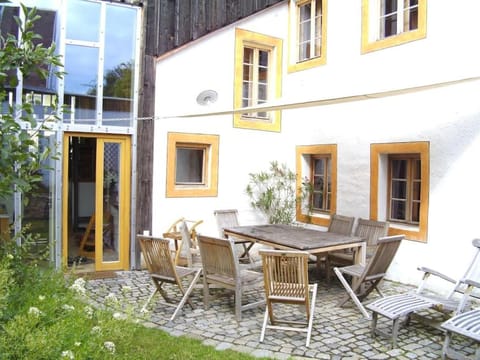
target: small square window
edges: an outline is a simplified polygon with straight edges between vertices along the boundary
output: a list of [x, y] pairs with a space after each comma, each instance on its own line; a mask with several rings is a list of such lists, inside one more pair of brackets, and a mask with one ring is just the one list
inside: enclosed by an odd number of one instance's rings
[[218, 172], [218, 153], [219, 139], [218, 135], [193, 134], [175, 133], [168, 133], [168, 139], [167, 162], [167, 187], [166, 191], [167, 197], [184, 197], [217, 196]]

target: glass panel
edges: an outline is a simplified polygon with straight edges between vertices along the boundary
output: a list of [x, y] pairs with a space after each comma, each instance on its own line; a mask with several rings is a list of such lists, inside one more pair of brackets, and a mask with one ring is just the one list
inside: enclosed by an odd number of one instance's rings
[[380, 21], [380, 38], [385, 38], [397, 34], [397, 0], [382, 0], [381, 4]]
[[396, 220], [406, 220], [406, 203], [403, 201], [396, 200], [392, 200], [391, 204], [391, 219]]
[[67, 3], [67, 18], [66, 35], [68, 39], [91, 41], [95, 42], [99, 41], [100, 8], [100, 3], [89, 2], [77, 0], [69, 0]]
[[316, 2], [315, 17], [315, 41], [314, 39], [315, 45], [315, 52], [313, 55], [317, 57], [322, 55], [321, 54], [322, 30], [322, 2], [321, 0], [317, 0]]
[[392, 178], [397, 179], [406, 179], [407, 175], [407, 160], [392, 160]]
[[118, 239], [119, 233], [119, 200], [118, 196], [119, 192], [120, 174], [120, 162], [119, 164], [121, 146], [119, 143], [107, 142], [104, 145], [104, 155], [103, 160], [104, 166], [103, 183], [103, 193], [104, 197], [102, 242], [103, 244], [103, 261], [119, 261], [119, 243]]
[[204, 184], [203, 173], [204, 165], [205, 149], [195, 148], [177, 148], [176, 155], [176, 173], [175, 184]]
[[405, 181], [393, 180], [392, 183], [392, 198], [399, 199], [406, 199], [407, 193], [407, 182]]
[[420, 212], [420, 204], [419, 202], [416, 202], [412, 203], [412, 222], [418, 223], [419, 222]]
[[421, 187], [421, 183], [416, 181], [415, 183], [414, 181], [412, 188], [413, 186], [412, 193], [412, 200], [416, 201], [415, 200], [419, 201], [420, 199]]
[[[30, 250], [34, 256], [45, 256], [43, 260], [48, 260], [49, 248], [49, 243], [52, 242], [54, 229], [53, 224], [54, 217], [53, 214], [53, 198], [54, 182], [55, 178], [53, 170], [44, 169], [39, 172], [41, 179], [30, 193], [23, 194], [28, 202], [26, 206], [22, 203], [22, 226], [30, 227], [28, 232], [33, 235]], [[39, 136], [35, 135], [38, 146], [39, 153], [43, 153], [50, 148], [52, 153], [55, 153], [55, 135], [50, 132], [40, 131]], [[43, 163], [43, 167], [53, 169], [55, 164], [54, 160], [49, 157]], [[10, 217], [13, 213], [12, 204], [7, 204], [7, 208]]]
[[96, 118], [96, 105], [98, 62], [98, 48], [93, 48], [71, 45], [66, 45], [65, 68], [66, 73], [65, 78], [65, 103], [67, 111], [64, 115], [64, 120], [77, 119], [82, 123], [94, 123]]
[[302, 61], [306, 59], [310, 58], [310, 49], [311, 27], [311, 4], [309, 3], [299, 7], [298, 42], [299, 51], [298, 54], [299, 61]]
[[409, 31], [418, 29], [418, 0], [404, 0], [404, 27], [403, 31]]
[[[118, 119], [131, 119], [132, 115], [133, 97], [133, 82], [135, 50], [136, 18], [136, 9], [116, 6], [108, 5], [106, 11], [105, 55], [104, 66], [104, 77], [103, 110], [104, 125], [129, 126], [131, 121], [127, 120], [123, 121], [118, 121]], [[108, 119], [117, 119], [117, 121], [108, 121]]]
[[313, 196], [313, 205], [312, 203], [313, 209], [322, 210], [323, 208], [323, 193], [314, 193]]
[[413, 160], [413, 167], [412, 165], [413, 171], [413, 179], [416, 180], [420, 180], [421, 178], [421, 161], [419, 160]]

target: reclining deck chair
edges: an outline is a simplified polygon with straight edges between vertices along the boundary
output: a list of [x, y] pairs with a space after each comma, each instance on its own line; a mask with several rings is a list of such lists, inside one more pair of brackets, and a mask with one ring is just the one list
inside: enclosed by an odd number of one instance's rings
[[[182, 294], [182, 297], [169, 321], [173, 321], [186, 302], [193, 308], [193, 305], [188, 298], [201, 274], [201, 268], [192, 268], [175, 266], [171, 253], [170, 244], [170, 240], [161, 238], [157, 238], [141, 235], [137, 235], [140, 246], [146, 265], [156, 289], [150, 296], [141, 310], [145, 310], [147, 306], [158, 291], [168, 304], [170, 305], [174, 302], [168, 297], [166, 292], [162, 287], [164, 283], [168, 283], [177, 285]], [[182, 279], [188, 276], [193, 276], [186, 291], [182, 284]]]
[[262, 285], [263, 277], [261, 273], [245, 269], [241, 269], [238, 259], [234, 249], [234, 242], [230, 239], [224, 239], [213, 237], [205, 236], [198, 234], [198, 243], [202, 260], [204, 301], [205, 307], [208, 310], [210, 293], [209, 292], [209, 285], [211, 284], [234, 291], [235, 301], [235, 315], [237, 321], [241, 321], [243, 311], [265, 304], [265, 300], [263, 299], [242, 305], [243, 293], [247, 290], [258, 288]]
[[[309, 256], [308, 252], [276, 250], [260, 250], [259, 252], [262, 257], [266, 302], [266, 307], [260, 339], [260, 343], [264, 341], [265, 329], [288, 330], [307, 332], [306, 345], [308, 347], [310, 342], [317, 289], [317, 284], [309, 284], [308, 275], [308, 260]], [[292, 318], [293, 311], [279, 311], [285, 309], [278, 309], [277, 315], [282, 314], [278, 318], [274, 314], [275, 304], [283, 304], [294, 305], [304, 311], [304, 315], [303, 319]], [[286, 326], [279, 325], [284, 323]], [[297, 305], [304, 305], [300, 307]]]
[[[356, 264], [339, 268], [334, 266], [334, 271], [340, 281], [348, 293], [344, 298], [339, 301], [339, 306], [343, 306], [347, 302], [350, 297], [366, 319], [370, 319], [370, 316], [361, 302], [375, 289], [382, 297], [382, 294], [378, 286], [383, 279], [399, 247], [401, 242], [404, 238], [404, 235], [396, 235], [394, 236], [389, 236], [378, 239], [378, 244], [372, 257], [369, 262], [365, 265]], [[343, 275], [348, 275], [357, 279], [354, 286], [351, 287]]]
[[[472, 283], [478, 282], [480, 278], [480, 239], [474, 239], [471, 244], [476, 248], [476, 252], [464, 276], [457, 281], [437, 271], [424, 267], [418, 269], [424, 273], [421, 283], [415, 292], [412, 292], [388, 296], [377, 300], [367, 305], [367, 308], [372, 311], [372, 336], [379, 335], [384, 337], [391, 338], [393, 347], [395, 347], [401, 319], [405, 317], [407, 325], [411, 316], [421, 310], [430, 309], [437, 310], [442, 314], [448, 317], [465, 311], [469, 306], [468, 302], [469, 298], [463, 295], [472, 293], [474, 287]], [[432, 275], [438, 278], [449, 282], [453, 285], [447, 296], [443, 296], [427, 291], [427, 281]], [[377, 323], [378, 315], [383, 316], [393, 321], [391, 334], [377, 329]], [[436, 327], [438, 323], [432, 322], [429, 324]]]
[[[480, 310], [479, 308], [458, 314], [454, 316], [442, 324], [441, 327], [445, 332], [445, 337], [442, 352], [442, 359], [448, 358], [457, 359], [465, 358], [465, 357], [452, 347], [451, 346], [451, 341], [454, 335], [459, 335], [475, 341], [477, 344], [480, 343]], [[480, 289], [480, 283], [466, 279], [465, 283], [470, 286]], [[480, 359], [480, 347], [477, 345], [474, 359]], [[465, 293], [464, 296], [463, 303], [467, 303], [469, 301], [465, 297], [470, 296], [470, 293]]]

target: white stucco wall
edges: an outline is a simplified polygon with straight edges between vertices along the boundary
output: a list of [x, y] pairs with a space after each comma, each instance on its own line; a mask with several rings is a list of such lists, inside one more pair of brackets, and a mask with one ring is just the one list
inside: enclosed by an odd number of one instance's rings
[[[223, 208], [238, 208], [242, 224], [259, 223], [263, 221], [249, 206], [244, 190], [250, 173], [266, 169], [273, 159], [295, 169], [295, 145], [338, 144], [337, 213], [369, 218], [370, 180], [370, 143], [426, 141], [430, 142], [430, 195], [427, 242], [404, 241], [389, 271], [389, 278], [408, 283], [418, 283], [419, 274], [415, 267], [422, 265], [433, 267], [455, 277], [460, 276], [473, 254], [470, 240], [480, 236], [477, 205], [480, 199], [478, 158], [480, 154], [480, 81], [469, 81], [454, 85], [389, 97], [282, 111], [282, 131], [278, 133], [233, 128], [232, 114], [179, 118], [174, 115], [222, 111], [233, 108], [235, 26], [241, 28], [284, 39], [284, 72], [282, 82], [282, 102], [351, 96], [472, 78], [480, 76], [480, 53], [475, 32], [470, 28], [480, 10], [480, 1], [466, 0], [453, 7], [446, 1], [428, 1], [427, 38], [398, 46], [362, 55], [360, 51], [361, 29], [361, 2], [352, 3], [347, 8], [340, 2], [329, 1], [327, 64], [316, 68], [290, 74], [286, 72], [288, 44], [288, 8], [286, 2], [214, 33], [160, 59], [157, 64], [153, 210], [153, 234], [160, 234], [178, 217], [204, 220], [199, 232], [217, 234], [213, 210]], [[165, 198], [167, 132], [220, 134], [218, 197], [206, 198]], [[213, 89], [219, 93], [218, 101], [208, 106], [199, 106], [194, 99], [205, 89]]]

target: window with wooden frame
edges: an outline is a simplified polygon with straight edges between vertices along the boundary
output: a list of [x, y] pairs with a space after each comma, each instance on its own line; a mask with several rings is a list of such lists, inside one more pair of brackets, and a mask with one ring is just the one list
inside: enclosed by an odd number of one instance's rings
[[427, 242], [429, 194], [429, 142], [409, 142], [405, 143], [371, 144], [371, 169], [370, 218], [376, 220], [388, 220], [390, 224], [389, 235], [405, 234], [407, 239]]
[[327, 212], [330, 210], [331, 198], [331, 156], [329, 155], [313, 155], [311, 158], [311, 168], [312, 170], [310, 179], [311, 199], [311, 207], [313, 212], [317, 211]]
[[324, 145], [308, 145], [296, 147], [296, 172], [297, 176], [296, 185], [299, 198], [301, 195], [301, 189], [307, 186], [310, 190], [309, 198], [301, 204], [297, 203], [297, 209], [296, 216], [298, 221], [311, 223], [323, 226], [328, 226], [330, 219], [330, 215], [336, 212], [337, 171], [337, 145], [333, 144], [328, 144]]
[[397, 45], [420, 39], [425, 38], [426, 34], [426, 12], [427, 0], [362, 0], [362, 52], [364, 53]]
[[[235, 60], [234, 105], [235, 109], [260, 106], [273, 99], [279, 98], [281, 94], [282, 64], [282, 39], [275, 38], [241, 29], [236, 29]], [[275, 131], [280, 131], [280, 111], [265, 111], [252, 109], [251, 111], [234, 114], [234, 126], [241, 128]]]
[[218, 155], [219, 139], [218, 135], [193, 134], [177, 133], [168, 133], [167, 166], [167, 186], [166, 193], [167, 197], [182, 197], [213, 196], [217, 196], [218, 172]]
[[410, 154], [400, 155], [389, 155], [389, 173], [388, 220], [394, 222], [402, 222], [412, 224], [418, 224], [420, 220], [421, 194], [421, 163], [419, 154]]
[[326, 63], [326, 16], [327, 0], [291, 0], [289, 4], [289, 61], [288, 72], [298, 71], [321, 65]]

